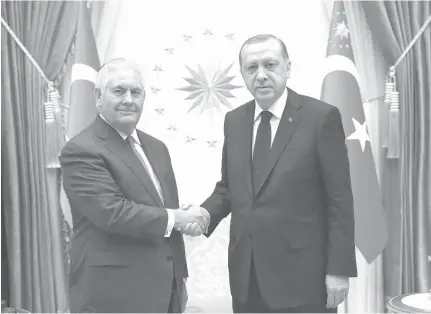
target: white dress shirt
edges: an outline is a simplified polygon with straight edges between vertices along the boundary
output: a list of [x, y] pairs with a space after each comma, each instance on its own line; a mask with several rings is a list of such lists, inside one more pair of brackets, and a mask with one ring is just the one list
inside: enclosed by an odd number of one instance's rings
[[[134, 140], [134, 146], [136, 150], [140, 155], [145, 163], [146, 169], [163, 203], [163, 195], [160, 183], [141, 145], [136, 129], [134, 129], [131, 135]], [[169, 237], [175, 224], [175, 216], [172, 209], [166, 209], [168, 216], [168, 221], [167, 226], [165, 232], [165, 237]], [[114, 127], [100, 114], [101, 118], [114, 128], [125, 141], [129, 135], [120, 131]]]
[[[288, 95], [286, 87], [283, 93], [277, 101], [272, 105], [268, 109], [272, 114], [270, 121], [271, 133], [271, 148], [281, 119], [285, 108]], [[253, 155], [257, 131], [259, 125], [261, 121], [261, 112], [263, 111], [256, 101], [253, 130], [252, 153], [252, 157]]]

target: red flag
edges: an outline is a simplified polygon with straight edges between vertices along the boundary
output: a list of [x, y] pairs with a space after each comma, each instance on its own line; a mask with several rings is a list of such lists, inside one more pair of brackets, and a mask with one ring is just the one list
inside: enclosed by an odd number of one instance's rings
[[100, 67], [99, 57], [97, 51], [95, 39], [86, 2], [81, 2], [79, 8], [79, 15], [77, 24], [77, 28], [75, 48], [75, 57], [74, 64], [72, 68], [72, 80], [70, 100], [70, 106], [68, 114], [68, 119], [67, 134], [69, 138], [74, 136], [81, 131], [93, 121], [97, 114], [94, 92], [96, 74]]
[[[95, 82], [97, 71], [100, 67], [99, 57], [97, 51], [95, 39], [87, 6], [85, 0], [79, 4], [79, 11], [77, 25], [75, 47], [75, 59], [72, 68], [72, 75], [68, 116], [67, 133], [68, 138], [75, 136], [93, 121], [97, 115], [96, 104], [94, 93]], [[69, 203], [61, 183], [60, 198], [61, 206], [66, 221], [72, 228], [72, 217]]]
[[355, 244], [369, 264], [383, 251], [388, 238], [386, 221], [383, 209], [381, 193], [378, 181], [369, 138], [358, 82], [358, 75], [355, 65], [346, 15], [343, 1], [335, 1], [334, 6], [330, 33], [327, 51], [327, 61], [330, 69], [324, 79], [322, 89], [321, 100], [336, 106], [340, 110], [342, 117], [349, 157], [354, 204], [355, 224]]

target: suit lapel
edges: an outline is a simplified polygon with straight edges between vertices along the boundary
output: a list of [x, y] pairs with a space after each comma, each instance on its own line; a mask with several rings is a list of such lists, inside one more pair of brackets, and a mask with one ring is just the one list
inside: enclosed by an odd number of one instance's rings
[[243, 135], [241, 136], [243, 145], [241, 151], [244, 155], [242, 159], [244, 161], [243, 168], [244, 177], [246, 185], [251, 197], [255, 196], [253, 195], [252, 170], [252, 149], [253, 131], [254, 119], [255, 105], [254, 101], [246, 106], [245, 113], [243, 117], [244, 121], [245, 122], [237, 124], [240, 126], [244, 126], [243, 131]]
[[163, 205], [153, 184], [146, 170], [132, 149], [118, 133], [118, 132], [102, 119], [98, 115], [97, 120], [99, 127], [97, 135], [100, 138], [104, 140], [104, 145], [122, 161], [126, 165], [142, 184], [150, 196], [151, 196], [158, 206], [163, 207]]
[[262, 176], [262, 180], [254, 187], [255, 195], [257, 195], [261, 189], [282, 153], [285, 149], [297, 127], [300, 122], [301, 118], [300, 112], [298, 109], [302, 106], [299, 95], [292, 90], [288, 88], [288, 97], [286, 105], [272, 145], [270, 154], [268, 162], [265, 167], [266, 167]]

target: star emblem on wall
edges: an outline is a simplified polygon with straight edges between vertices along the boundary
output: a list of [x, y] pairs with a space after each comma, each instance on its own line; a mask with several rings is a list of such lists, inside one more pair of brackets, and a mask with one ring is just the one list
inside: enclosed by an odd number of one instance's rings
[[350, 37], [349, 36], [349, 32], [350, 32], [347, 26], [343, 20], [341, 23], [337, 23], [336, 25], [335, 32], [335, 36], [339, 36], [341, 39]]
[[236, 34], [232, 33], [229, 33], [225, 35], [226, 38], [230, 40], [234, 40], [234, 35]]
[[159, 93], [161, 89], [154, 87], [150, 87], [150, 89], [152, 93], [157, 95], [158, 93], [158, 91]]
[[354, 118], [352, 118], [353, 123], [355, 128], [355, 130], [351, 135], [346, 138], [348, 140], [358, 140], [361, 146], [362, 152], [366, 151], [365, 150], [366, 142], [370, 142], [369, 133], [368, 135], [366, 121], [362, 124], [359, 122]]
[[[209, 149], [215, 149], [219, 148], [220, 139], [208, 137], [207, 133], [202, 133], [202, 138], [193, 132], [201, 132], [195, 128], [183, 128], [182, 119], [198, 119], [203, 112], [206, 117], [201, 117], [206, 122], [198, 121], [199, 126], [205, 129], [211, 129], [214, 135], [213, 123], [220, 120], [225, 113], [236, 106], [235, 98], [242, 94], [235, 90], [245, 86], [239, 81], [235, 81], [240, 75], [235, 67], [236, 53], [229, 57], [233, 53], [229, 50], [235, 42], [236, 33], [227, 31], [219, 32], [210, 27], [206, 27], [202, 29], [180, 32], [175, 45], [167, 43], [161, 50], [159, 57], [154, 63], [150, 64], [148, 69], [151, 73], [146, 90], [153, 104], [151, 109], [155, 118], [161, 122], [160, 127], [165, 131], [164, 136], [180, 141], [184, 145], [194, 145], [198, 143]], [[225, 48], [230, 52], [222, 55], [217, 53], [212, 57], [208, 57], [210, 54], [203, 51], [213, 52]], [[166, 101], [167, 98], [174, 101]], [[185, 124], [193, 123], [194, 120]]]
[[215, 140], [208, 140], [207, 143], [209, 148], [215, 148], [216, 146], [217, 141]]
[[232, 98], [236, 97], [230, 92], [233, 90], [242, 87], [230, 83], [236, 76], [227, 76], [234, 63], [233, 63], [224, 70], [218, 69], [212, 76], [205, 72], [199, 64], [197, 72], [186, 65], [186, 67], [192, 77], [183, 79], [190, 84], [187, 86], [176, 89], [190, 93], [185, 99], [194, 101], [187, 112], [188, 113], [196, 108], [200, 108], [202, 114], [206, 110], [212, 107], [222, 112], [222, 106], [232, 110], [232, 107], [227, 98]]
[[174, 48], [165, 48], [166, 53], [170, 55], [173, 55], [174, 53]]
[[185, 34], [183, 36], [183, 40], [187, 42], [191, 40], [193, 37], [189, 35]]
[[196, 139], [196, 138], [191, 136], [186, 136], [186, 143], [191, 143], [197, 140]]
[[167, 129], [169, 131], [177, 131], [177, 128], [174, 124], [170, 124]]
[[152, 70], [158, 73], [163, 72], [163, 69], [161, 65], [155, 65], [154, 69]]
[[163, 116], [165, 111], [165, 109], [163, 108], [155, 108], [157, 109], [153, 109], [160, 115]]

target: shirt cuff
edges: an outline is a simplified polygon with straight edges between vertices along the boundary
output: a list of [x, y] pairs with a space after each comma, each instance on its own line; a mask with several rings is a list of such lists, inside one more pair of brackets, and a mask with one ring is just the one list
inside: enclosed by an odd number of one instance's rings
[[175, 216], [172, 209], [166, 209], [166, 210], [168, 214], [168, 221], [165, 233], [165, 237], [170, 237], [172, 231], [175, 224]]

